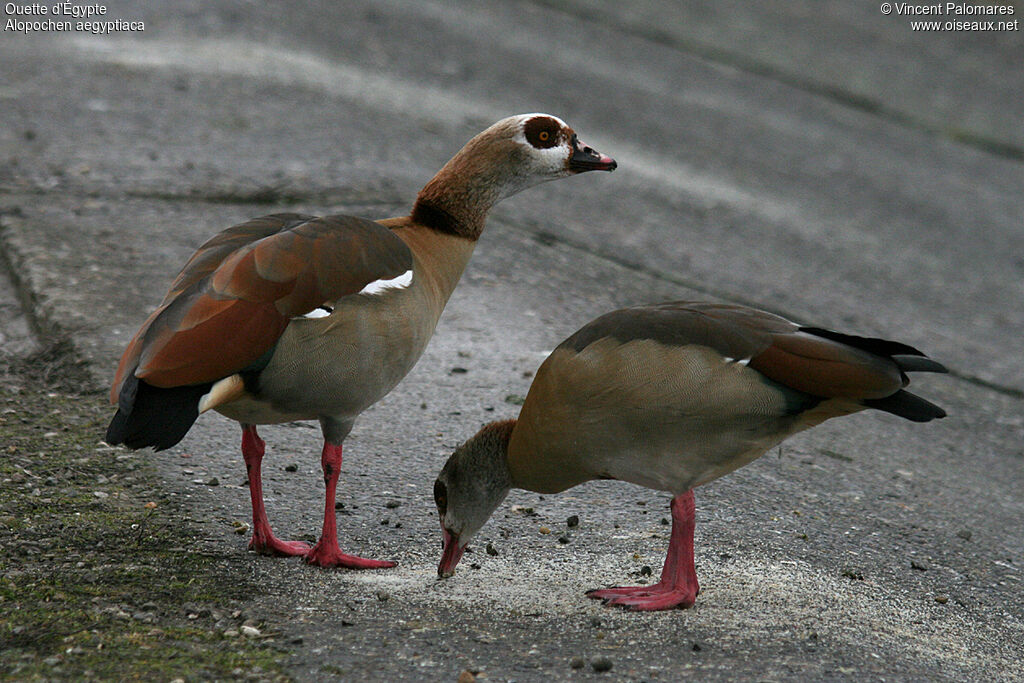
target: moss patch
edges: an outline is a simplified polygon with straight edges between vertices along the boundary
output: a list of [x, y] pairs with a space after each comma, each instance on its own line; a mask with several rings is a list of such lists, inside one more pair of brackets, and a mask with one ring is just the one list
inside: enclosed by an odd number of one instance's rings
[[111, 412], [99, 396], [20, 387], [9, 375], [0, 384], [0, 680], [201, 680], [235, 678], [282, 680], [280, 665], [286, 651], [246, 611], [246, 601], [260, 590], [250, 581], [244, 560], [203, 550], [184, 513], [165, 497], [147, 460], [153, 455], [110, 448], [100, 441]]

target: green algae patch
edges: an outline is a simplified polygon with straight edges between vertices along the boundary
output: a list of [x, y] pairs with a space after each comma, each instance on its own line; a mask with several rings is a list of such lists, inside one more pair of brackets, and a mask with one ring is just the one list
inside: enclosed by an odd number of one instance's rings
[[287, 654], [275, 635], [246, 612], [247, 600], [259, 593], [243, 558], [223, 556], [203, 548], [197, 531], [189, 528], [188, 516], [163, 494], [146, 452], [134, 453], [104, 445], [101, 439], [111, 411], [100, 396], [28, 389], [5, 382], [0, 388], [0, 680], [203, 680], [218, 679], [285, 680], [279, 664]]

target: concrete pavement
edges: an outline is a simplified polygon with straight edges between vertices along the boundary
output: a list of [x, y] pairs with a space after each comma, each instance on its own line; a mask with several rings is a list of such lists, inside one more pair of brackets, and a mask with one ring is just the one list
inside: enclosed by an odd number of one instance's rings
[[[1024, 105], [1005, 88], [1021, 77], [1011, 58], [1021, 36], [913, 35], [862, 3], [829, 3], [830, 10], [747, 10], [713, 13], [702, 3], [640, 3], [628, 12], [579, 3], [356, 2], [309, 7], [229, 2], [169, 8], [162, 3], [109, 4], [111, 16], [146, 21], [145, 33], [110, 36], [3, 34], [0, 151], [1, 245], [44, 343], [66, 337], [103, 385], [126, 342], [192, 250], [215, 231], [252, 216], [284, 210], [387, 216], [407, 211], [417, 190], [467, 138], [500, 116], [523, 111], [554, 112], [621, 165], [612, 176], [592, 174], [535, 188], [499, 206], [424, 358], [399, 389], [362, 417], [346, 446], [340, 531], [353, 551], [399, 560], [399, 569], [374, 573], [318, 572], [297, 562], [251, 557], [252, 572], [267, 590], [252, 605], [275, 630], [305, 636], [289, 656], [299, 678], [452, 680], [464, 669], [485, 671], [489, 680], [582, 679], [600, 674], [571, 668], [572, 657], [609, 656], [622, 680], [842, 678], [1016, 679], [1024, 649], [1022, 451], [1024, 374], [1017, 351], [1024, 324], [1024, 199], [1017, 122]], [[429, 488], [448, 451], [485, 421], [516, 414], [509, 396], [524, 394], [544, 352], [593, 316], [619, 306], [676, 298], [720, 298], [768, 308], [803, 322], [905, 340], [952, 367], [952, 377], [915, 377], [922, 394], [948, 408], [950, 419], [918, 426], [883, 415], [858, 415], [796, 438], [772, 455], [698, 492], [698, 565], [703, 591], [694, 610], [642, 616], [607, 610], [581, 596], [584, 589], [637, 579], [643, 566], [658, 570], [667, 541], [665, 496], [617, 483], [594, 483], [555, 497], [514, 492], [450, 582], [434, 579], [439, 541]], [[249, 515], [235, 425], [211, 415], [173, 452], [157, 457], [169, 490], [186, 506], [214, 552], [245, 554], [231, 523]], [[268, 510], [284, 536], [315, 533], [320, 506], [316, 429], [268, 428]], [[973, 75], [973, 98], [962, 94], [941, 65]], [[822, 44], [836, 24], [847, 27], [843, 39]], [[225, 486], [196, 484], [215, 475]]]

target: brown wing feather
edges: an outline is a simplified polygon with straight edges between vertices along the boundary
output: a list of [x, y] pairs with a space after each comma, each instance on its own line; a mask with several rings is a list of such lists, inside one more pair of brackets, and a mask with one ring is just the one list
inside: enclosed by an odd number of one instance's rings
[[780, 317], [754, 309], [731, 305], [681, 301], [655, 305], [626, 308], [601, 316], [579, 330], [560, 345], [579, 351], [600, 338], [611, 337], [623, 343], [638, 339], [650, 339], [668, 345], [683, 345], [696, 344], [712, 348], [726, 357], [741, 359], [751, 358], [772, 344], [772, 333], [784, 333], [797, 330], [798, 326]]
[[256, 218], [229, 228], [219, 233], [200, 246], [182, 268], [161, 304], [166, 305], [181, 292], [194, 285], [219, 267], [225, 259], [237, 250], [255, 241], [277, 234], [291, 226], [306, 221], [315, 220], [316, 216], [292, 213], [280, 213]]
[[889, 358], [877, 355], [828, 339], [797, 331], [789, 334], [773, 335], [771, 345], [750, 360], [749, 366], [775, 381], [794, 389], [820, 397], [853, 399], [880, 398], [892, 394], [905, 386], [904, 378], [898, 366]]
[[171, 387], [213, 381], [243, 369], [269, 350], [294, 316], [305, 314], [325, 302], [358, 292], [367, 284], [381, 278], [394, 278], [412, 268], [412, 253], [402, 240], [377, 223], [349, 216], [314, 217], [297, 214], [280, 214], [258, 218], [226, 230], [202, 245], [182, 269], [160, 307], [148, 318], [128, 346], [118, 368], [111, 394], [114, 403], [128, 372], [156, 387]]
[[[896, 363], [887, 356], [870, 352], [835, 339], [808, 332], [788, 320], [766, 312], [741, 306], [698, 302], [673, 302], [664, 304], [623, 309], [598, 318], [561, 344], [579, 351], [600, 338], [612, 337], [623, 343], [636, 339], [652, 339], [668, 345], [695, 344], [710, 347], [726, 358], [749, 359], [749, 366], [779, 384], [819, 397], [860, 399], [887, 396], [905, 386], [905, 379]], [[881, 348], [882, 340], [863, 339], [863, 343], [877, 342], [876, 347]]]

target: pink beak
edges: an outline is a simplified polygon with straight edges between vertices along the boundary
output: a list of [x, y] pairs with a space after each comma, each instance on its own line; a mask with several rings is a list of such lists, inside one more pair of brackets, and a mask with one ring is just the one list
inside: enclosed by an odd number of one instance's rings
[[446, 529], [443, 529], [443, 553], [438, 568], [438, 576], [441, 578], [448, 578], [454, 575], [456, 566], [463, 555], [464, 548], [460, 547], [458, 541], [458, 536], [454, 535]]
[[618, 166], [614, 159], [595, 150], [581, 141], [574, 135], [572, 140], [573, 150], [568, 163], [569, 169], [578, 173], [595, 170], [608, 171], [614, 171]]

